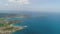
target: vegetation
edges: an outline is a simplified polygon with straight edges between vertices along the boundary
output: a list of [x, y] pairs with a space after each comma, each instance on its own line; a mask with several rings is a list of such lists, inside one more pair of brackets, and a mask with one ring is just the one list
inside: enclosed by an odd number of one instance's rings
[[11, 30], [16, 29], [14, 27], [11, 27], [3, 29], [4, 31], [7, 30]]

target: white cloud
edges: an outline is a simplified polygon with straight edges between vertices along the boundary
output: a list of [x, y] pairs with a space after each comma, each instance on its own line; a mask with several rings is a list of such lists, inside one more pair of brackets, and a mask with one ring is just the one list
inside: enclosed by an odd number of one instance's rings
[[12, 10], [16, 10], [14, 9], [19, 10], [23, 9], [23, 6], [26, 6], [30, 4], [29, 1], [30, 0], [7, 0], [3, 1], [0, 1], [0, 10], [9, 10], [7, 9]]
[[29, 1], [27, 0], [8, 0], [8, 3], [15, 4], [21, 4], [19, 5], [23, 4], [21, 5], [28, 4], [29, 4]]

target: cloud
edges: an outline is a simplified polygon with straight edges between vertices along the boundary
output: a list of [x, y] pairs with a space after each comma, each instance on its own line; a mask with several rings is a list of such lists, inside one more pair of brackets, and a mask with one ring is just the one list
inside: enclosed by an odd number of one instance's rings
[[30, 4], [29, 0], [6, 0], [2, 1], [0, 0], [0, 10], [19, 10], [24, 9], [22, 7]]
[[29, 1], [30, 0], [8, 0], [4, 5], [5, 8], [8, 9], [6, 8], [17, 9], [21, 9], [23, 5], [24, 6], [30, 4]]
[[13, 4], [18, 4], [22, 5], [29, 4], [29, 1], [27, 0], [8, 0], [8, 3]]

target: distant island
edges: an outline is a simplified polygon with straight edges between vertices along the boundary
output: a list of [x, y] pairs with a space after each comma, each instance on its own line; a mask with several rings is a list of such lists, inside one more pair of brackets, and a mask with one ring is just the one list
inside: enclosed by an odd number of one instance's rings
[[21, 18], [26, 18], [27, 17], [28, 18], [32, 16], [31, 14], [26, 14], [22, 13], [24, 14], [20, 14], [12, 13], [14, 14], [8, 13], [0, 13], [0, 18], [3, 18], [1, 17], [6, 18], [12, 17]]
[[11, 34], [11, 33], [16, 31], [19, 30], [23, 29], [25, 27], [23, 26], [18, 26], [12, 25], [18, 22], [20, 22], [20, 20], [8, 20], [5, 18], [0, 18], [0, 34]]

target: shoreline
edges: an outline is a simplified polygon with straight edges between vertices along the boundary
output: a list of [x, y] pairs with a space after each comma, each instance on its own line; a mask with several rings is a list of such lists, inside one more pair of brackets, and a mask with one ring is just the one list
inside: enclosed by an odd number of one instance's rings
[[[5, 28], [1, 29], [0, 30], [0, 34], [7, 34], [8, 33], [9, 34], [16, 31], [24, 29], [24, 26], [11, 26], [14, 28], [10, 30], [4, 30]], [[11, 27], [6, 27], [6, 28], [10, 28]]]

